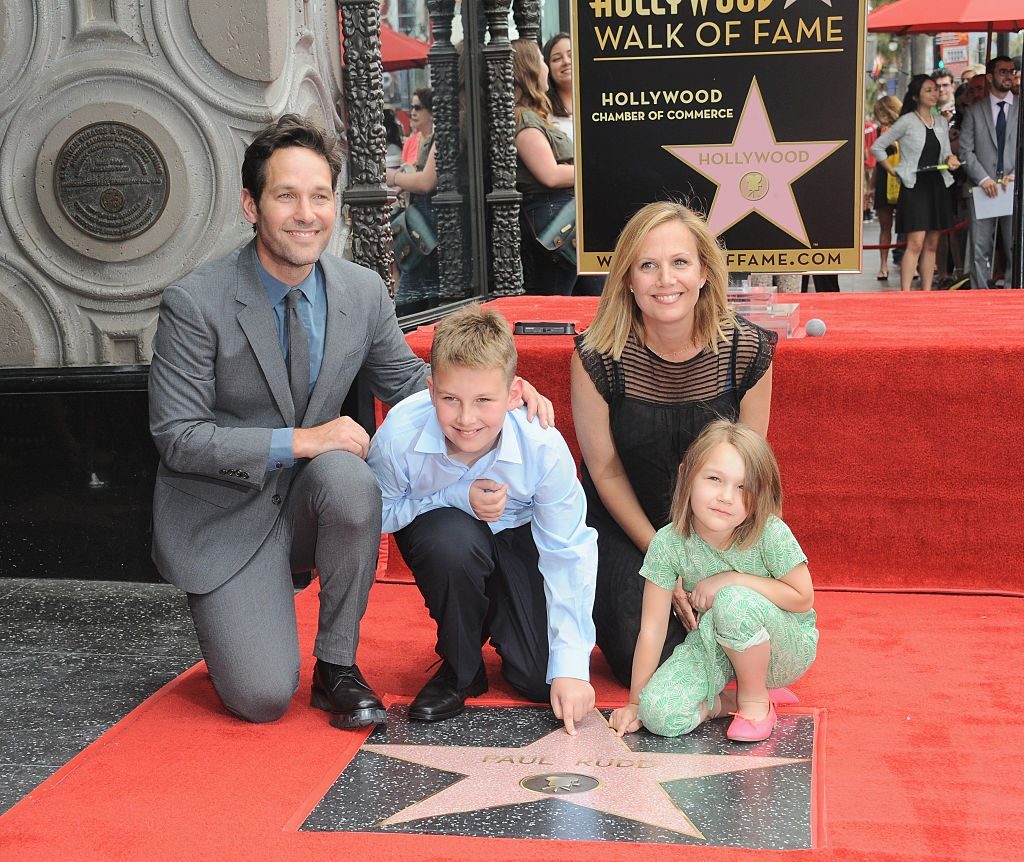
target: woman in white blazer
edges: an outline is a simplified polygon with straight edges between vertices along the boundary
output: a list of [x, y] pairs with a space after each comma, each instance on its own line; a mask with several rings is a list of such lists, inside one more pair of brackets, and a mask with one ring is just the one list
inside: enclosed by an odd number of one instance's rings
[[[928, 75], [913, 76], [903, 101], [902, 114], [890, 128], [876, 140], [871, 149], [882, 169], [900, 178], [901, 190], [896, 212], [896, 232], [905, 235], [907, 244], [901, 267], [901, 290], [910, 291], [915, 270], [919, 269], [922, 290], [931, 290], [935, 271], [936, 249], [941, 231], [951, 229], [955, 223], [951, 199], [946, 189], [954, 183], [951, 172], [960, 166], [959, 160], [951, 152], [948, 122], [933, 110], [938, 103], [938, 89], [934, 80]], [[900, 156], [897, 166], [892, 164], [885, 150], [894, 142], [899, 142]]]

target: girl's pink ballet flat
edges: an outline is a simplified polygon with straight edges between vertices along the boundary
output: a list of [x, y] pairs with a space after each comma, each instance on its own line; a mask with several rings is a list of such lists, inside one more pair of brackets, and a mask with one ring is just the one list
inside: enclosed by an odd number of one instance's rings
[[732, 722], [727, 730], [727, 736], [730, 740], [744, 742], [760, 742], [769, 738], [776, 726], [778, 719], [774, 703], [770, 702], [768, 714], [762, 719], [756, 721], [748, 719], [740, 713], [734, 713]]

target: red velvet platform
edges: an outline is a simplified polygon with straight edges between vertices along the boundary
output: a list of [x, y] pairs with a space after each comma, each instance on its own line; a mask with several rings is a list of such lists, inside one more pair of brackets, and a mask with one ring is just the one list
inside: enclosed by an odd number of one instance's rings
[[[1018, 441], [1024, 422], [1024, 293], [1013, 291], [949, 293], [815, 294], [795, 296], [803, 323], [815, 316], [827, 323], [825, 336], [781, 340], [775, 361], [770, 439], [783, 472], [786, 518], [809, 556], [817, 586], [1019, 592], [1024, 579], [1018, 563], [1024, 558]], [[559, 427], [578, 457], [570, 405], [568, 371], [573, 339], [565, 336], [517, 336], [520, 373], [556, 403]], [[595, 298], [521, 297], [492, 303], [512, 321], [537, 320], [574, 321], [580, 331], [590, 322], [598, 303]], [[419, 355], [428, 357], [433, 327], [410, 333], [409, 342]], [[383, 580], [401, 579], [404, 568], [394, 552], [382, 562]]]

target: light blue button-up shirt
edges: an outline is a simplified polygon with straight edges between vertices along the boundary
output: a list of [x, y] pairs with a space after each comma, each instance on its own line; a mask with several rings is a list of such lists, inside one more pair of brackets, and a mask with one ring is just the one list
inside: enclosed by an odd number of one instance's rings
[[[286, 298], [291, 289], [298, 288], [304, 297], [297, 305], [297, 312], [305, 327], [309, 344], [310, 374], [310, 393], [316, 383], [323, 360], [327, 315], [327, 303], [325, 281], [321, 266], [317, 263], [306, 278], [299, 285], [290, 286], [270, 275], [256, 256], [256, 268], [268, 296], [274, 315], [283, 356], [287, 359], [288, 349], [287, 339]], [[293, 428], [281, 428], [272, 430], [270, 451], [267, 468], [268, 472], [293, 466]]]
[[383, 532], [394, 532], [411, 523], [418, 515], [442, 507], [456, 507], [476, 517], [468, 501], [471, 482], [484, 478], [508, 485], [506, 508], [498, 521], [487, 523], [494, 533], [530, 523], [545, 587], [549, 651], [547, 683], [560, 676], [589, 680], [590, 655], [596, 639], [592, 616], [597, 568], [597, 533], [586, 524], [586, 501], [571, 453], [558, 431], [527, 420], [525, 407], [507, 413], [497, 447], [468, 467], [447, 454], [446, 442], [427, 390], [410, 396], [392, 408], [371, 442], [368, 462], [380, 485], [383, 499]]

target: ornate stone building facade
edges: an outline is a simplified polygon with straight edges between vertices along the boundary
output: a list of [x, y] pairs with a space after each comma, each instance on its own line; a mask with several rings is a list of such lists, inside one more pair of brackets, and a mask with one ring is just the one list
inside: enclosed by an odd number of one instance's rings
[[[161, 289], [209, 258], [223, 254], [252, 235], [239, 210], [241, 156], [256, 129], [289, 110], [312, 116], [328, 128], [342, 131], [337, 106], [343, 91], [336, 0], [13, 0], [0, 0], [0, 367], [52, 367], [143, 364], [149, 360]], [[339, 230], [332, 250], [340, 252], [347, 237]]]

